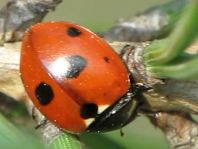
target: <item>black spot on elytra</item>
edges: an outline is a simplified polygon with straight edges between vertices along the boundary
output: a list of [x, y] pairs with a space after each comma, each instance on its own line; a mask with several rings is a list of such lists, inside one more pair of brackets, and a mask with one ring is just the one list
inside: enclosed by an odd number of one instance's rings
[[86, 66], [87, 64], [87, 63], [86, 59], [81, 56], [77, 55], [73, 55], [75, 56], [66, 57], [66, 61], [68, 62], [70, 66], [65, 75], [66, 78], [75, 78], [80, 75], [80, 74]]
[[104, 57], [105, 62], [108, 63], [109, 63], [110, 59], [108, 57]]
[[35, 92], [36, 97], [41, 105], [46, 105], [50, 103], [54, 97], [54, 94], [52, 89], [50, 85], [43, 82], [41, 83], [36, 87]]
[[96, 104], [92, 103], [86, 103], [88, 104], [84, 104], [81, 108], [81, 112], [80, 110], [81, 117], [85, 119], [92, 118], [96, 117], [97, 115], [98, 110], [98, 106]]
[[72, 37], [76, 37], [80, 35], [81, 35], [82, 32], [78, 29], [74, 27], [70, 27], [69, 29], [68, 27], [67, 34]]

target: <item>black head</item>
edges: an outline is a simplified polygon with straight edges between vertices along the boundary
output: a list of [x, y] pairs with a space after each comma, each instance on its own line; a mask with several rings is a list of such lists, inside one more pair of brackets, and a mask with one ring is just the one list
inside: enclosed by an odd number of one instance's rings
[[121, 128], [126, 125], [130, 122], [136, 117], [137, 113], [137, 109], [138, 105], [136, 101], [131, 97], [133, 96], [132, 93], [128, 93], [120, 99], [118, 102], [111, 106], [95, 118], [95, 120], [87, 129], [88, 132], [102, 132], [109, 131]]

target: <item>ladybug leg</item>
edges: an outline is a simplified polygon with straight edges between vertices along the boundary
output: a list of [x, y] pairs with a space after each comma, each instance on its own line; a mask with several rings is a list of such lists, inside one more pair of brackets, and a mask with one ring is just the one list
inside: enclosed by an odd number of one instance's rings
[[120, 136], [123, 137], [124, 135], [123, 129], [121, 127], [120, 129]]
[[[33, 120], [37, 121], [37, 122], [39, 123], [35, 126], [35, 129], [38, 129], [46, 125], [48, 121], [36, 108], [37, 107], [33, 107], [32, 110], [32, 116]], [[44, 117], [40, 120], [39, 119], [41, 119], [37, 117], [41, 116]], [[40, 121], [38, 122], [38, 121], [38, 120]]]
[[136, 100], [137, 98], [138, 105], [137, 112], [137, 116], [139, 116], [143, 114], [144, 115], [151, 118], [156, 118], [158, 112], [151, 111], [145, 110], [145, 105], [148, 105], [145, 102], [145, 98], [142, 93], [145, 91], [149, 90], [150, 89], [152, 88], [150, 87], [145, 86], [143, 83], [140, 83], [136, 82], [134, 86], [135, 90], [134, 89], [133, 94], [135, 98]]
[[[145, 111], [144, 113], [145, 109], [144, 110], [145, 103], [145, 98], [143, 94], [143, 92], [144, 92], [152, 88], [145, 85], [144, 84], [144, 83], [136, 81], [132, 75], [130, 75], [130, 78], [131, 86], [128, 92], [129, 92], [127, 98], [133, 98], [135, 103], [136, 102], [137, 102], [136, 113], [137, 113], [136, 116], [145, 115]], [[155, 117], [156, 116], [155, 114], [157, 113], [153, 112], [148, 112], [151, 113], [147, 116]], [[130, 97], [129, 94], [129, 93], [131, 93]]]
[[46, 118], [42, 120], [39, 122], [40, 123], [36, 125], [35, 128], [36, 129], [38, 129], [46, 125], [48, 121]]
[[35, 107], [33, 105], [31, 115], [33, 120], [37, 119], [36, 118], [36, 114]]
[[160, 113], [158, 112], [152, 112], [150, 111], [146, 113], [146, 116], [150, 117], [155, 118], [157, 117], [157, 113]]
[[144, 86], [144, 83], [136, 81], [132, 75], [132, 74], [129, 76], [131, 84], [130, 91], [128, 92], [131, 92], [133, 97], [135, 96], [140, 97], [138, 96], [142, 96], [142, 92], [146, 91], [152, 88], [146, 86], [145, 84]]

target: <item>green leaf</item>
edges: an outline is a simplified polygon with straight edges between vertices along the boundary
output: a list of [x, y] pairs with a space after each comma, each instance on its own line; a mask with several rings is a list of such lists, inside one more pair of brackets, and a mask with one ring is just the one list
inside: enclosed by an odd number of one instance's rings
[[36, 138], [31, 135], [25, 134], [20, 131], [11, 123], [3, 116], [0, 113], [0, 148], [13, 149], [36, 149], [43, 149], [44, 147], [44, 146], [40, 144], [40, 143]]
[[51, 148], [54, 149], [81, 149], [83, 148], [81, 143], [78, 139], [77, 136], [71, 134], [64, 132], [66, 133], [64, 133], [54, 140], [51, 144]]
[[194, 58], [188, 59], [186, 58], [182, 60], [184, 61], [175, 62], [176, 64], [167, 65], [163, 66], [157, 66], [147, 67], [148, 71], [151, 72], [151, 75], [154, 76], [158, 77], [159, 76], [162, 78], [170, 78], [186, 80], [198, 80], [198, 57], [197, 55], [195, 56], [191, 56]]
[[186, 49], [196, 38], [198, 34], [198, 4], [197, 0], [193, 0], [195, 1], [191, 1], [184, 11], [183, 15], [181, 15], [181, 19], [182, 20], [178, 21], [176, 28], [175, 26], [175, 29], [168, 39], [166, 39], [166, 44], [162, 44], [155, 49], [157, 50], [152, 50], [148, 55], [148, 52], [145, 56], [146, 60], [147, 58], [147, 63], [153, 65], [158, 65], [165, 64], [169, 63], [180, 56]]

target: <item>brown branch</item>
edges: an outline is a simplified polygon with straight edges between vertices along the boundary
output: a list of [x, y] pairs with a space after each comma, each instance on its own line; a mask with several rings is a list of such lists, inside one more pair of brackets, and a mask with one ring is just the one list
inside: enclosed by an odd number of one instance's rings
[[[198, 114], [198, 92], [197, 94], [198, 88], [198, 81], [181, 81], [168, 79], [166, 80], [165, 80], [164, 84], [158, 84], [154, 86], [153, 85], [153, 89], [146, 92], [144, 94], [147, 99], [148, 103], [147, 103], [153, 111], [179, 111], [188, 112], [196, 114]], [[160, 99], [160, 103], [159, 101]]]
[[[141, 110], [145, 114], [150, 118], [153, 123], [163, 131], [169, 143], [171, 149], [197, 149], [198, 139], [198, 123], [192, 120], [190, 116], [189, 117], [190, 113], [198, 114], [198, 80], [190, 81], [183, 81], [168, 79], [163, 80], [159, 80], [148, 75], [144, 68], [143, 59], [143, 51], [145, 47], [149, 45], [149, 43], [135, 43], [129, 44], [128, 42], [128, 46], [123, 47], [124, 53], [122, 56], [128, 66], [129, 71], [135, 78], [138, 83], [142, 83], [147, 85], [147, 86], [153, 88], [143, 93], [144, 104]], [[198, 42], [196, 42], [187, 50], [193, 53], [197, 53], [197, 48], [195, 48]], [[114, 44], [114, 48], [120, 50], [120, 43]], [[149, 115], [153, 115], [153, 111], [155, 116], [155, 117]]]
[[[142, 62], [142, 58], [143, 56], [141, 54], [145, 47], [149, 45], [149, 43], [124, 43], [116, 42], [112, 44], [113, 48], [119, 53], [124, 45], [130, 45], [124, 47], [126, 51], [124, 56], [123, 57], [125, 61], [128, 66], [129, 70], [133, 75], [137, 81], [151, 87], [153, 89], [151, 89], [146, 92], [144, 92], [145, 101], [146, 105], [145, 104], [145, 109], [153, 112], [162, 111], [166, 112], [177, 111], [184, 111], [186, 112], [198, 114], [198, 80], [190, 81], [174, 80], [170, 79], [160, 80], [149, 76], [145, 70], [144, 66], [142, 66], [143, 60]], [[191, 46], [188, 50], [189, 51], [196, 53], [196, 50], [195, 45], [197, 45], [198, 41]], [[193, 48], [193, 52], [191, 48]]]
[[36, 123], [36, 124], [35, 128], [40, 130], [43, 138], [45, 142], [50, 143], [51, 143], [58, 137], [60, 136], [65, 132], [63, 131], [59, 128], [46, 119], [34, 106], [30, 99], [27, 98], [26, 103], [29, 113], [31, 114], [33, 119]]
[[4, 42], [17, 41], [21, 40], [22, 37], [25, 30], [30, 26], [38, 22], [41, 22], [44, 17], [50, 10], [54, 10], [56, 5], [62, 1], [63, 0], [12, 0], [7, 3], [0, 11], [0, 44], [3, 44]]
[[25, 99], [23, 98], [27, 96], [23, 93], [25, 93], [20, 77], [19, 69], [20, 55], [20, 49], [21, 43], [20, 42], [16, 43], [4, 44], [4, 46], [0, 47], [0, 77], [1, 75], [0, 82], [0, 92], [1, 92], [17, 100], [20, 100]]
[[104, 36], [104, 38], [110, 41], [139, 41], [137, 42], [145, 41], [149, 41], [151, 40], [163, 38], [167, 36], [173, 28], [175, 21], [179, 15], [181, 11], [189, 0], [173, 0], [168, 3], [150, 8], [147, 10], [134, 16], [123, 19], [120, 21], [109, 30]]
[[197, 122], [191, 119], [190, 115], [185, 113], [165, 113], [159, 112], [161, 113], [156, 114], [155, 118], [151, 118], [152, 122], [157, 126], [164, 132], [169, 143], [170, 148], [173, 149], [197, 149], [198, 147], [198, 129]]

